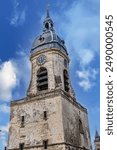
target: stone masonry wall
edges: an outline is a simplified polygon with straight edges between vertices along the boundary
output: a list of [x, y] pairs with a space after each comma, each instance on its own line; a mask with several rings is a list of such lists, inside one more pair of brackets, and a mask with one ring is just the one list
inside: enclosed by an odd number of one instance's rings
[[[77, 107], [76, 106], [75, 104], [71, 103], [65, 98], [63, 98], [62, 101], [62, 106], [63, 120], [64, 130], [64, 134], [65, 142], [74, 146], [78, 147], [82, 147], [82, 148], [84, 147], [88, 149], [89, 150], [91, 150], [91, 142], [89, 128], [88, 122], [88, 118], [87, 114], [84, 110]], [[80, 133], [79, 128], [79, 118], [82, 122], [83, 128], [83, 134]]]
[[[19, 147], [19, 143], [25, 143], [26, 148], [27, 147], [39, 145], [43, 145], [43, 140], [49, 139], [47, 144], [60, 143], [64, 141], [63, 133], [62, 118], [61, 105], [61, 101], [60, 97], [52, 97], [54, 98], [42, 99], [44, 100], [31, 101], [27, 101], [24, 103], [17, 105], [12, 106], [11, 109], [11, 119], [9, 133], [9, 141], [8, 148], [10, 149], [17, 148]], [[21, 116], [23, 116], [25, 117], [25, 121], [23, 129], [21, 126]], [[44, 120], [44, 111], [47, 111], [47, 120]]]

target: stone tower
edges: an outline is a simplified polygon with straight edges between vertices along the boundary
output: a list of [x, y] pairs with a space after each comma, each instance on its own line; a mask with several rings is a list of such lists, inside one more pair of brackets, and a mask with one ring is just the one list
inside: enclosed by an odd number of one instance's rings
[[54, 24], [49, 14], [49, 12], [47, 9], [47, 14], [45, 19], [43, 23], [43, 33], [34, 40], [31, 51], [30, 58], [32, 68], [31, 71], [31, 79], [29, 87], [27, 91], [27, 96], [23, 99], [12, 101], [11, 103], [10, 124], [8, 142], [8, 150], [42, 150], [46, 149], [51, 150], [92, 150], [91, 145], [90, 132], [88, 122], [88, 118], [87, 109], [77, 102], [72, 88], [70, 83], [69, 76], [69, 57], [65, 46], [65, 42], [57, 35], [54, 28]]
[[97, 131], [96, 130], [94, 142], [95, 149], [93, 150], [100, 150], [100, 137]]

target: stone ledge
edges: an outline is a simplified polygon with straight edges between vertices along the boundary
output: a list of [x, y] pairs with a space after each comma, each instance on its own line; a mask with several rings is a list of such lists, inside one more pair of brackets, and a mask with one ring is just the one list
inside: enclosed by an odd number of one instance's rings
[[37, 53], [31, 54], [30, 59], [31, 61], [33, 58], [34, 57], [40, 55], [40, 54], [50, 52], [48, 53], [53, 52], [54, 52], [63, 56], [68, 60], [69, 63], [70, 61], [67, 55], [63, 52], [56, 48], [48, 48], [50, 49], [46, 48], [48, 49], [44, 49], [40, 51], [35, 52]]
[[[63, 145], [70, 146], [76, 148], [80, 150], [91, 150], [89, 149], [84, 148], [86, 149], [83, 148], [85, 147], [82, 147], [70, 144], [70, 143], [63, 142], [61, 143], [48, 144], [48, 147], [53, 146], [59, 145]], [[35, 145], [33, 146], [28, 146], [26, 147], [25, 145], [24, 149], [28, 149], [33, 148], [43, 147], [43, 145]], [[19, 148], [14, 148], [16, 149], [6, 149], [9, 150], [19, 150]]]
[[61, 96], [67, 100], [75, 106], [84, 111], [87, 113], [87, 109], [81, 105], [81, 104], [77, 102], [75, 98], [72, 97], [66, 92], [60, 88], [57, 89], [49, 91], [45, 90], [47, 91], [42, 91], [41, 93], [33, 94], [31, 96], [31, 94], [28, 96], [22, 99], [11, 101], [11, 106], [22, 104], [29, 102], [35, 101], [42, 100], [45, 98], [50, 98], [54, 96], [54, 97], [59, 96]]

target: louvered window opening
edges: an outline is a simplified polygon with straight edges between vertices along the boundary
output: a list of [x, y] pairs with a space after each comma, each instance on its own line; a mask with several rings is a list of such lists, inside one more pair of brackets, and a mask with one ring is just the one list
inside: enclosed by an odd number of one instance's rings
[[37, 89], [40, 91], [49, 89], [48, 88], [48, 78], [47, 69], [45, 68], [40, 68], [37, 74]]
[[66, 70], [64, 70], [64, 87], [66, 92], [69, 92], [69, 79], [68, 74]]

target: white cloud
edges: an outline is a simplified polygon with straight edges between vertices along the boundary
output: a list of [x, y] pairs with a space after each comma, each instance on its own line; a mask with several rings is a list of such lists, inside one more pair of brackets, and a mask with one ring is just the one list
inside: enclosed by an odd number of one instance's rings
[[14, 8], [12, 16], [10, 22], [10, 24], [17, 27], [17, 26], [21, 25], [25, 22], [26, 16], [26, 9], [22, 8], [24, 9], [20, 9], [18, 8], [20, 3], [16, 0], [14, 0]]
[[0, 99], [4, 100], [8, 100], [12, 98], [12, 92], [14, 88], [15, 88], [17, 84], [16, 73], [16, 69], [13, 64], [12, 61], [8, 61], [3, 63], [0, 65]]
[[90, 68], [86, 70], [87, 69], [85, 69], [81, 71], [82, 70], [77, 70], [76, 72], [79, 78], [84, 79], [89, 79], [87, 78], [95, 79], [97, 74], [98, 74], [98, 70], [97, 70], [93, 68], [94, 69]]
[[81, 87], [86, 91], [90, 89], [93, 85], [89, 80], [80, 80], [82, 81], [78, 81], [80, 82], [78, 83], [80, 87]]
[[20, 83], [21, 82], [22, 82], [24, 87], [29, 88], [27, 87], [29, 84], [31, 73], [31, 67], [28, 55], [24, 52], [22, 51], [18, 52], [17, 54], [19, 58], [16, 60], [17, 59], [13, 60], [14, 64], [17, 69], [17, 77]]
[[0, 105], [0, 112], [5, 113], [9, 113], [10, 111], [10, 107], [5, 104], [1, 104], [3, 105]]
[[7, 142], [6, 135], [8, 134], [9, 124], [5, 124], [7, 125], [0, 126], [0, 131], [1, 129], [0, 135], [0, 139], [2, 143], [2, 144], [4, 147], [7, 146]]
[[88, 49], [81, 49], [83, 50], [79, 51], [80, 65], [83, 66], [81, 65], [85, 66], [90, 64], [91, 61], [92, 63], [92, 59], [93, 60], [95, 55], [93, 51]]
[[[65, 37], [66, 44], [68, 48], [70, 54], [73, 59], [72, 60], [75, 58], [80, 58], [77, 60], [83, 64], [80, 65], [90, 65], [90, 64], [94, 59], [96, 54], [99, 54], [99, 41], [100, 31], [99, 26], [100, 28], [99, 17], [100, 17], [99, 10], [99, 1], [97, 0], [94, 1], [92, 0], [83, 0], [81, 1], [75, 1], [66, 9], [62, 11], [62, 16], [60, 16], [56, 14], [54, 14], [54, 18], [59, 32]], [[60, 21], [63, 20], [65, 21]]]
[[[0, 66], [0, 99], [4, 101], [8, 101], [15, 97], [15, 98], [19, 98], [21, 92], [23, 95], [23, 91], [20, 91], [20, 89], [27, 89], [29, 84], [31, 72], [31, 68], [29, 58], [27, 54], [26, 55], [23, 51], [19, 51], [21, 52], [17, 53], [17, 59], [13, 59], [5, 62], [2, 62]], [[2, 110], [1, 108], [0, 111], [5, 111], [7, 107], [6, 108], [5, 104]], [[27, 91], [24, 91], [24, 95], [25, 93]], [[18, 88], [18, 92], [17, 90], [16, 88]]]
[[85, 71], [79, 71], [79, 70], [76, 72], [79, 78], [88, 79], [89, 77], [89, 71], [83, 70]]
[[95, 68], [91, 69], [92, 68], [89, 69], [85, 70], [87, 69], [81, 70], [77, 70], [76, 73], [79, 78], [79, 82], [78, 83], [80, 87], [82, 87], [86, 92], [88, 90], [95, 85], [95, 80], [98, 73], [98, 70], [94, 69]]
[[94, 69], [92, 69], [92, 74], [91, 75], [92, 79], [96, 79], [96, 75], [98, 74], [98, 70]]
[[[75, 1], [71, 7], [65, 14], [65, 17], [66, 15], [68, 21], [66, 22], [64, 27], [66, 32], [67, 38], [69, 40], [70, 44], [72, 44], [74, 48], [75, 48], [77, 52], [81, 50], [83, 49], [81, 48], [86, 48], [90, 47], [92, 51], [96, 51], [95, 50], [99, 51], [99, 17], [99, 13], [97, 13], [96, 12], [94, 9], [95, 8], [96, 10], [96, 4], [95, 6], [94, 4], [94, 8], [92, 8], [93, 2], [89, 0], [89, 4], [87, 4], [84, 0], [82, 1]], [[76, 49], [76, 48], [80, 48], [81, 49]], [[86, 4], [88, 5], [86, 8]], [[99, 12], [99, 8], [98, 9], [97, 7], [98, 11]]]
[[9, 125], [10, 124], [5, 124], [7, 125], [0, 126], [1, 134], [5, 135], [4, 134], [4, 133], [8, 133]]

